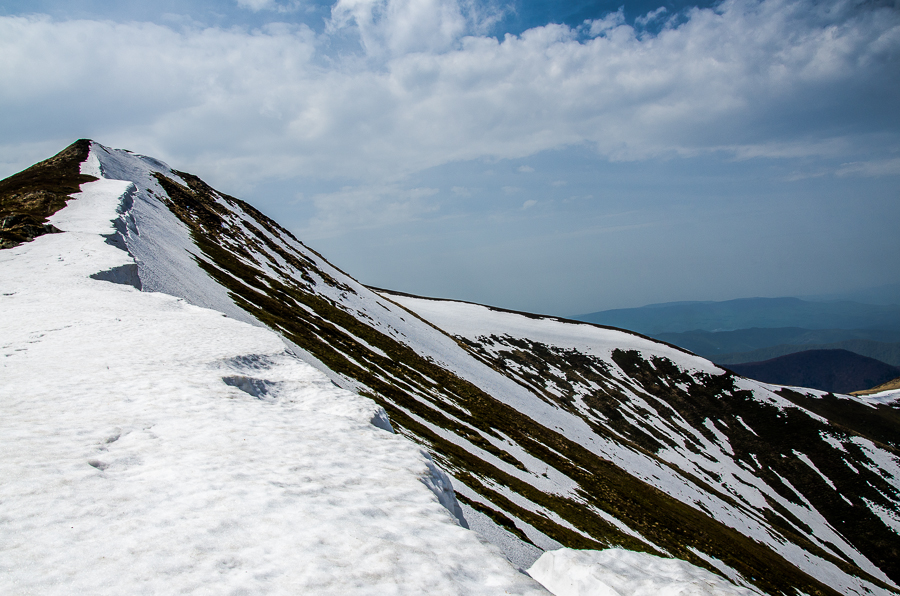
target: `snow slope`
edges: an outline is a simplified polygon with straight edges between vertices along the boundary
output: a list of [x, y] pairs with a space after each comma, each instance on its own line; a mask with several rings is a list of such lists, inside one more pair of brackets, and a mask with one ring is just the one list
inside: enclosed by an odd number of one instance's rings
[[446, 477], [420, 448], [387, 430], [383, 410], [373, 402], [334, 386], [326, 377], [288, 352], [279, 335], [167, 295], [91, 278], [96, 273], [135, 265], [131, 256], [114, 244], [114, 223], [128, 217], [136, 190], [132, 182], [103, 179], [82, 186], [82, 192], [50, 220], [64, 233], [45, 235], [11, 250], [0, 251], [0, 378], [0, 590], [3, 594], [282, 593], [349, 594], [541, 594], [545, 590], [511, 566], [495, 549], [461, 526], [441, 503], [455, 503]]
[[[699, 414], [700, 425], [689, 419], [689, 409], [666, 415], [655, 399], [662, 389], [692, 390], [685, 383], [706, 377], [721, 377], [726, 373], [710, 362], [679, 349], [623, 331], [574, 322], [509, 312], [473, 304], [383, 293], [464, 342], [485, 359], [531, 388], [536, 399], [556, 402], [576, 416], [610, 425], [609, 412], [601, 413], [590, 400], [598, 382], [561, 370], [567, 358], [587, 359], [598, 369], [607, 368], [623, 382], [620, 390], [629, 393], [628, 398], [615, 406], [615, 413], [629, 420], [628, 429], [643, 431], [660, 443], [654, 459], [625, 441], [611, 441], [596, 448], [638, 478], [689, 504], [696, 504], [741, 533], [765, 544], [839, 592], [864, 594], [874, 586], [851, 576], [824, 558], [802, 550], [785, 538], [785, 529], [774, 529], [765, 511], [773, 507], [787, 510], [794, 531], [801, 529], [811, 541], [854, 562], [873, 577], [896, 587], [845, 535], [835, 529], [835, 514], [811, 503], [822, 496], [822, 484], [836, 494], [859, 482], [859, 478], [848, 477], [840, 490], [802, 452], [789, 452], [807, 467], [803, 476], [818, 475], [816, 485], [799, 489], [776, 473], [778, 486], [760, 473], [772, 473], [768, 465], [760, 466], [756, 457], [760, 450], [776, 447], [769, 441], [758, 441], [759, 434], [737, 415], [732, 417], [740, 426], [715, 417], [712, 407]], [[860, 437], [852, 438], [828, 425], [820, 429], [822, 442], [832, 441], [850, 459], [843, 444], [853, 440], [865, 442], [868, 455], [865, 465], [881, 471], [881, 495], [893, 503], [884, 509], [897, 512], [900, 467], [892, 452]], [[816, 414], [799, 409], [775, 387], [740, 378], [734, 384], [779, 417], [779, 411], [801, 414], [812, 422], [824, 420]], [[654, 389], [631, 382], [622, 354], [630, 350], [648, 370], [655, 370]], [[598, 437], [581, 436], [583, 424], [570, 423], [564, 433], [584, 444], [598, 443]], [[754, 438], [753, 453], [736, 454], [730, 439], [740, 432], [742, 443]], [[896, 525], [882, 510], [870, 507], [886, 528]], [[726, 575], [741, 577], [719, 561], [715, 566]], [[662, 366], [669, 367], [680, 379], [667, 380]], [[528, 368], [539, 353], [543, 368]], [[844, 402], [857, 403], [855, 399], [845, 396]], [[690, 443], [701, 448], [702, 458]]]
[[894, 389], [892, 390], [887, 390], [877, 393], [860, 396], [863, 401], [874, 404], [890, 404], [900, 402], [900, 389]]

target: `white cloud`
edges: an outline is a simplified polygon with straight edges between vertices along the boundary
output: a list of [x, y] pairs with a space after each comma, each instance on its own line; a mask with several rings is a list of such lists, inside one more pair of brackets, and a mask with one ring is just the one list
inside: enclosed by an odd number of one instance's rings
[[835, 173], [839, 176], [862, 176], [866, 177], [895, 176], [900, 175], [900, 158], [892, 158], [894, 159], [878, 160], [863, 162], [852, 162], [843, 164]]
[[534, 168], [526, 165], [524, 165], [517, 168], [517, 171], [521, 173], [532, 173], [536, 170]]
[[649, 23], [661, 20], [663, 16], [667, 13], [666, 7], [660, 5], [660, 7], [644, 15], [640, 16], [635, 19], [635, 24], [640, 27], [646, 27]]
[[282, 13], [294, 12], [300, 8], [301, 4], [298, 0], [293, 0], [286, 3], [279, 2], [275, 0], [237, 0], [237, 6], [250, 10], [254, 12], [267, 11], [272, 11]]
[[537, 204], [537, 200], [527, 200], [523, 203], [522, 208], [524, 210], [526, 210], [532, 207]]
[[[4, 131], [2, 155], [8, 155], [21, 145], [82, 136], [160, 156], [236, 187], [259, 180], [300, 176], [337, 177], [385, 188], [409, 174], [450, 162], [477, 159], [521, 159], [541, 151], [576, 144], [589, 144], [608, 160], [630, 160], [718, 152], [741, 159], [817, 156], [853, 161], [873, 129], [884, 132], [888, 146], [898, 143], [896, 102], [900, 94], [900, 10], [846, 1], [729, 0], [712, 9], [696, 9], [666, 24], [658, 35], [635, 32], [617, 12], [580, 30], [552, 24], [499, 40], [476, 34], [497, 13], [453, 0], [339, 0], [333, 8], [331, 27], [319, 37], [304, 26], [272, 25], [260, 30], [171, 28], [145, 23], [0, 17], [0, 126]], [[358, 34], [365, 50], [354, 53], [334, 40]], [[277, 6], [269, 0], [240, 0], [248, 8], [262, 10]]]
[[461, 4], [455, 0], [339, 0], [333, 5], [330, 31], [354, 26], [367, 53], [379, 56], [386, 52], [393, 56], [409, 52], [438, 51], [453, 47], [464, 34], [473, 30], [483, 30], [498, 18], [499, 12], [491, 10], [478, 10], [476, 4], [472, 2]]
[[236, 0], [239, 7], [248, 9], [254, 11], [264, 10], [273, 8], [275, 4], [274, 0]]

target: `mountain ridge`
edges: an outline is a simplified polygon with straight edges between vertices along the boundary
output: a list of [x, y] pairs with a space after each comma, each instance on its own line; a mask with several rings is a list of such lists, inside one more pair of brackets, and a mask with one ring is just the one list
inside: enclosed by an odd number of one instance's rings
[[[386, 410], [396, 432], [426, 449], [452, 477], [464, 511], [481, 511], [494, 524], [489, 531], [508, 534], [505, 553], [520, 565], [537, 551], [562, 545], [578, 548], [621, 547], [679, 557], [745, 586], [771, 594], [898, 593], [900, 545], [890, 522], [900, 500], [897, 442], [813, 412], [827, 398], [820, 392], [795, 393], [742, 379], [686, 351], [627, 331], [449, 301], [428, 301], [385, 291], [373, 292], [326, 261], [283, 228], [241, 200], [216, 191], [197, 178], [149, 158], [91, 143], [86, 164], [103, 178], [131, 183], [110, 242], [132, 255], [143, 290], [168, 294], [278, 333], [292, 353], [313, 365], [340, 387], [369, 398]], [[894, 411], [890, 406], [842, 396], [834, 416], [851, 418], [857, 413]]]

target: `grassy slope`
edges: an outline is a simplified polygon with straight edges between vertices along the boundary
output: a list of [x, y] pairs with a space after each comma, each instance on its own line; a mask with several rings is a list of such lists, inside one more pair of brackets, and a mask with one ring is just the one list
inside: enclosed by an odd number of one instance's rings
[[94, 177], [80, 174], [80, 164], [87, 158], [91, 142], [83, 139], [74, 143], [53, 157], [38, 163], [0, 182], [0, 249], [13, 247], [43, 234], [58, 231], [46, 222], [48, 217], [64, 207], [70, 195], [79, 192], [80, 184], [95, 180]]
[[892, 380], [867, 390], [863, 391], [853, 392], [853, 395], [864, 396], [886, 391], [900, 389], [900, 378], [896, 378]]

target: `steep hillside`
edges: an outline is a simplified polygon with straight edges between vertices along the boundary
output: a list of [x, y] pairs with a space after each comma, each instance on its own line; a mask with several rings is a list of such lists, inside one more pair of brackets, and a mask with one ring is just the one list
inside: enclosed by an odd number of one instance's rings
[[128, 251], [135, 263], [111, 267], [100, 278], [169, 294], [279, 333], [290, 350], [320, 370], [338, 385], [372, 399], [386, 410], [396, 431], [426, 448], [451, 476], [468, 523], [501, 547], [520, 566], [529, 565], [545, 548], [615, 546], [683, 559], [742, 584], [770, 594], [899, 594], [900, 419], [891, 407], [812, 391], [786, 390], [737, 377], [702, 358], [633, 333], [571, 321], [502, 311], [477, 305], [424, 299], [365, 288], [254, 208], [156, 160], [92, 143], [84, 171], [99, 178], [128, 181], [110, 243]]
[[825, 391], [839, 393], [848, 393], [871, 388], [886, 382], [900, 375], [900, 368], [845, 350], [831, 349], [829, 350], [808, 350], [758, 362], [751, 362], [729, 365], [730, 369], [741, 375], [768, 383], [815, 388]]

